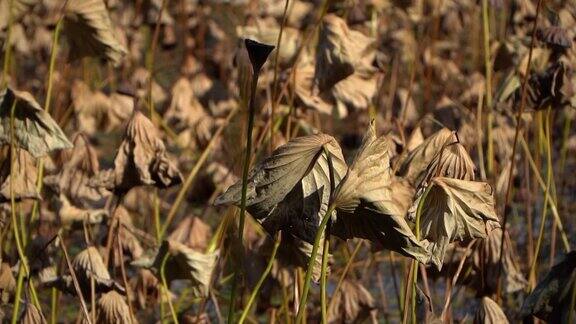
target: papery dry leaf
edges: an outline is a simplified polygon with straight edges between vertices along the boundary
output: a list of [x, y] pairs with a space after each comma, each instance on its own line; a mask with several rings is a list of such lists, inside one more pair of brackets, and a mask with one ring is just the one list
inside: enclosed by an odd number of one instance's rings
[[15, 22], [21, 19], [23, 15], [31, 11], [33, 6], [41, 2], [42, 1], [36, 0], [0, 0], [0, 30], [3, 30], [7, 28], [9, 24], [11, 18], [13, 22]]
[[498, 304], [488, 297], [483, 297], [481, 304], [476, 313], [473, 323], [476, 324], [508, 324], [509, 322], [506, 316]]
[[[338, 183], [345, 171], [346, 167], [339, 145], [333, 137], [323, 134], [295, 138], [275, 150], [272, 155], [255, 166], [249, 174], [246, 206], [248, 212], [266, 228], [269, 233], [273, 234], [279, 230], [283, 230], [311, 243], [313, 242], [319, 225], [324, 214], [327, 210], [328, 201], [330, 194], [330, 183], [328, 162], [323, 148], [330, 152], [334, 170], [334, 182]], [[242, 182], [239, 181], [217, 199], [216, 204], [240, 204]]]
[[0, 91], [0, 144], [11, 144], [11, 132], [10, 119], [12, 108], [14, 104], [14, 141], [17, 146], [28, 151], [33, 156], [37, 158], [48, 154], [50, 151], [72, 147], [72, 145], [55, 121], [43, 110], [30, 93], [26, 92], [17, 91], [10, 88], [6, 88]]
[[[0, 167], [0, 203], [11, 201], [11, 193], [14, 192], [14, 200], [19, 201], [25, 199], [41, 199], [38, 193], [36, 184], [37, 176], [37, 169], [33, 160], [33, 157], [25, 150], [16, 148], [15, 156], [13, 158], [12, 150], [8, 149], [1, 162]], [[13, 160], [11, 165], [11, 159]]]
[[370, 65], [365, 63], [370, 60], [370, 56], [374, 57], [374, 39], [367, 37], [358, 31], [350, 30], [344, 20], [333, 14], [329, 14], [324, 17], [319, 38], [318, 47], [316, 53], [315, 81], [321, 93], [327, 91], [339, 82], [345, 79], [356, 72], [365, 72], [364, 70], [372, 71]]
[[147, 305], [153, 305], [161, 294], [160, 287], [162, 287], [157, 278], [150, 270], [146, 269], [139, 269], [137, 276], [130, 279], [130, 285], [132, 289], [136, 294], [136, 299], [141, 309], [145, 309]]
[[[331, 103], [329, 94], [319, 93], [315, 93], [314, 88], [314, 82], [315, 68], [313, 64], [308, 62], [309, 63], [301, 63], [298, 65], [295, 77], [296, 78], [295, 85], [295, 92], [298, 97], [306, 107], [314, 109], [323, 114], [331, 115], [335, 107]], [[337, 106], [337, 115], [342, 118], [348, 114], [347, 110]]]
[[102, 172], [93, 179], [93, 185], [102, 186], [114, 191], [124, 193], [137, 186], [146, 185], [153, 185], [160, 188], [166, 188], [181, 183], [182, 179], [181, 175], [174, 163], [168, 157], [165, 146], [152, 122], [139, 111], [135, 111], [128, 125], [124, 139], [116, 155], [114, 162], [114, 169]]
[[16, 287], [16, 281], [12, 272], [12, 270], [9, 264], [3, 261], [0, 265], [0, 296], [3, 302], [8, 302], [10, 296], [14, 291]]
[[527, 297], [524, 301], [521, 311], [522, 316], [528, 316], [532, 315], [550, 323], [567, 323], [570, 315], [574, 318], [574, 309], [569, 309], [573, 306], [572, 299], [572, 293], [576, 283], [576, 252], [572, 251], [565, 255], [564, 259], [553, 267], [539, 283], [536, 287]]
[[499, 220], [496, 214], [492, 188], [486, 183], [442, 177], [431, 178], [431, 183], [426, 192], [415, 201], [412, 210], [418, 212], [418, 207], [422, 206], [420, 218], [420, 230], [422, 237], [431, 241], [432, 260], [437, 266], [441, 267], [448, 244], [455, 240], [467, 240], [477, 238], [485, 238], [488, 233], [488, 228], [499, 227]]
[[155, 258], [152, 266], [156, 269], [158, 277], [160, 274], [161, 268], [165, 259], [165, 277], [168, 283], [178, 279], [190, 280], [193, 283], [191, 287], [195, 296], [207, 296], [210, 286], [213, 272], [219, 253], [218, 251], [205, 254], [195, 251], [181, 243], [168, 240], [164, 240]]
[[474, 171], [475, 167], [474, 163], [463, 145], [459, 143], [453, 143], [444, 146], [444, 147], [430, 163], [425, 175], [421, 182], [421, 186], [427, 186], [430, 180], [435, 177], [445, 177], [471, 181], [475, 179]]
[[114, 291], [110, 291], [102, 295], [99, 299], [97, 303], [98, 314], [96, 319], [96, 323], [109, 324], [114, 324], [135, 323], [132, 321], [131, 312], [123, 296]]
[[[111, 277], [98, 250], [95, 247], [91, 246], [78, 253], [72, 261], [72, 267], [75, 273], [81, 291], [84, 296], [91, 296], [91, 280], [94, 279], [95, 289], [96, 293], [102, 293], [114, 290], [125, 294], [125, 289], [114, 281]], [[50, 287], [55, 287], [72, 295], [77, 295], [71, 275], [64, 275], [53, 280], [46, 284]]]
[[208, 225], [198, 217], [190, 216], [192, 217], [185, 217], [176, 227], [173, 232], [169, 235], [168, 239], [170, 240], [179, 242], [193, 249], [201, 251], [205, 250], [209, 242], [212, 232], [210, 226]]
[[127, 53], [127, 49], [118, 40], [104, 1], [102, 0], [69, 0], [66, 6], [64, 20], [65, 25], [64, 29], [70, 43], [70, 59], [74, 60], [88, 56], [91, 57], [98, 57], [106, 59], [118, 66], [123, 56]]
[[[129, 213], [123, 205], [119, 205], [115, 210], [115, 214], [113, 218], [119, 220], [120, 227], [118, 230], [118, 234], [120, 238], [122, 249], [123, 252], [127, 252], [133, 260], [140, 258], [144, 254], [144, 250], [139, 240], [136, 236], [131, 230], [135, 228], [133, 224], [132, 219]], [[118, 255], [118, 250], [114, 248], [114, 256], [113, 261], [119, 266], [120, 258]]]
[[457, 141], [455, 134], [447, 128], [443, 128], [428, 138], [416, 148], [408, 154], [405, 159], [399, 161], [400, 165], [397, 174], [398, 175], [403, 177], [417, 188], [428, 170], [428, 167], [435, 157], [439, 154], [443, 147]]
[[89, 185], [90, 179], [99, 172], [99, 165], [98, 156], [86, 137], [79, 133], [74, 140], [74, 148], [70, 150], [62, 151], [60, 160], [64, 163], [57, 174], [44, 177], [44, 183], [53, 188], [57, 194], [61, 194], [67, 197], [74, 206], [87, 207], [104, 207], [105, 199], [109, 196], [109, 192], [102, 188], [95, 188]]
[[335, 190], [333, 200], [338, 211], [336, 221], [333, 226], [333, 233], [343, 239], [358, 237], [365, 238], [377, 243], [386, 248], [417, 260], [423, 263], [427, 263], [428, 255], [425, 242], [418, 241], [404, 218], [411, 203], [414, 190], [409, 184], [393, 175], [390, 166], [390, 160], [394, 153], [395, 146], [392, 140], [386, 136], [376, 137], [373, 123], [365, 135], [362, 146], [358, 151], [345, 177]]
[[87, 224], [97, 224], [101, 223], [104, 218], [108, 216], [108, 211], [105, 209], [85, 209], [74, 206], [64, 195], [59, 195], [58, 199], [55, 203], [55, 207], [57, 211], [57, 214], [62, 225], [72, 225], [76, 223], [82, 223], [87, 222]]
[[98, 131], [109, 131], [118, 128], [123, 123], [130, 118], [134, 109], [134, 103], [133, 96], [126, 93], [122, 93], [118, 91], [112, 93], [108, 96], [100, 91], [92, 91], [87, 84], [82, 81], [75, 80], [72, 86], [71, 94], [78, 132], [79, 131], [88, 135], [92, 135]]
[[570, 48], [572, 44], [572, 40], [568, 34], [566, 29], [559, 26], [552, 26], [544, 28], [538, 28], [536, 32], [536, 37], [540, 40], [553, 47], [556, 47], [564, 49]]
[[339, 290], [335, 292], [332, 298], [336, 299], [330, 303], [332, 306], [328, 311], [328, 323], [360, 323], [371, 317], [375, 320], [376, 312], [375, 300], [367, 289], [360, 283], [349, 280], [344, 280], [341, 285]]
[[48, 323], [47, 321], [41, 312], [31, 303], [26, 303], [25, 308], [18, 321], [19, 324], [44, 324]]

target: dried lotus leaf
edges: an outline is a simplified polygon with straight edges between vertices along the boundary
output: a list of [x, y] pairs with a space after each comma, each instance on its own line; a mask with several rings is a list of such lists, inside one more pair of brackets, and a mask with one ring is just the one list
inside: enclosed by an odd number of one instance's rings
[[13, 90], [10, 87], [0, 91], [0, 144], [11, 144], [11, 128], [10, 123], [12, 107], [14, 106], [14, 140], [17, 147], [27, 150], [33, 156], [37, 158], [45, 155], [54, 150], [67, 148], [71, 148], [72, 145], [55, 121], [51, 118], [49, 114], [43, 110], [30, 93]]
[[210, 286], [213, 272], [219, 253], [218, 251], [205, 254], [195, 251], [181, 243], [168, 240], [164, 240], [156, 256], [152, 266], [157, 270], [158, 275], [165, 261], [164, 271], [167, 282], [179, 279], [190, 280], [192, 283], [192, 289], [195, 296], [201, 296], [205, 297], [208, 293]]
[[8, 151], [0, 166], [0, 203], [10, 201], [12, 191], [14, 194], [14, 200], [19, 201], [25, 199], [40, 199], [37, 189], [36, 183], [37, 177], [37, 169], [34, 163], [33, 158], [28, 152], [22, 149], [16, 149], [16, 153], [11, 164], [12, 154], [12, 150], [8, 150]]
[[[282, 267], [299, 267], [307, 269], [310, 261], [313, 245], [295, 236], [288, 233], [282, 233], [282, 239], [278, 251], [278, 261]], [[314, 262], [312, 270], [312, 280], [315, 282], [319, 282], [321, 273], [322, 259], [324, 251], [324, 245], [320, 244]], [[327, 273], [329, 273], [331, 269], [327, 268]], [[329, 253], [328, 258], [330, 259], [331, 255]]]
[[116, 36], [117, 33], [114, 28], [104, 1], [102, 0], [69, 0], [66, 6], [64, 20], [64, 29], [70, 44], [70, 60], [75, 60], [85, 57], [99, 57], [108, 60], [118, 66], [122, 58], [127, 52], [124, 45], [120, 43]]
[[474, 172], [475, 168], [474, 163], [463, 145], [459, 143], [453, 143], [445, 146], [435, 158], [431, 162], [422, 181], [421, 186], [426, 186], [433, 177], [444, 177], [473, 181], [475, 178]]
[[349, 280], [344, 280], [341, 285], [339, 290], [335, 292], [333, 298], [336, 300], [330, 302], [331, 307], [328, 311], [328, 323], [359, 323], [363, 322], [369, 318], [375, 319], [376, 307], [374, 298], [366, 288], [360, 283]]
[[13, 23], [19, 20], [27, 13], [31, 10], [34, 5], [42, 1], [36, 0], [0, 0], [0, 30], [5, 30], [8, 26], [11, 18]]
[[554, 266], [538, 284], [534, 290], [527, 296], [522, 307], [521, 312], [522, 316], [528, 316], [532, 315], [550, 323], [568, 323], [571, 314], [574, 319], [574, 309], [569, 309], [574, 305], [572, 302], [573, 291], [576, 284], [576, 252], [573, 251], [566, 254], [563, 260]]
[[422, 237], [431, 241], [431, 249], [433, 262], [437, 265], [441, 265], [449, 243], [455, 240], [465, 240], [487, 237], [488, 229], [499, 227], [499, 220], [496, 214], [493, 192], [489, 184], [482, 182], [478, 182], [442, 177], [437, 177], [432, 179], [427, 191], [415, 201], [412, 209], [417, 211], [417, 206], [422, 206], [420, 218], [420, 230]]
[[26, 303], [25, 309], [24, 310], [18, 321], [19, 324], [44, 324], [48, 323], [41, 311], [36, 308], [32, 303]]
[[316, 53], [316, 59], [315, 80], [321, 93], [330, 89], [339, 82], [351, 76], [358, 68], [362, 68], [361, 63], [368, 56], [373, 55], [374, 51], [373, 49], [374, 39], [367, 37], [358, 31], [350, 30], [344, 20], [333, 14], [329, 14], [324, 17], [319, 38], [318, 47]]
[[97, 303], [98, 314], [96, 321], [97, 323], [108, 324], [133, 323], [130, 310], [123, 296], [115, 291], [111, 291], [102, 295], [99, 299]]
[[99, 172], [99, 161], [95, 151], [85, 136], [78, 134], [74, 140], [74, 148], [69, 150], [62, 151], [60, 160], [64, 162], [58, 174], [44, 177], [44, 183], [50, 186], [59, 194], [66, 196], [74, 206], [85, 207], [103, 207], [105, 198], [111, 194], [102, 188], [96, 188], [90, 185], [90, 179]]
[[385, 136], [376, 137], [374, 126], [371, 125], [356, 156], [345, 177], [337, 188], [334, 194], [334, 203], [338, 210], [336, 221], [333, 226], [333, 233], [343, 239], [347, 239], [355, 237], [365, 238], [380, 244], [384, 247], [415, 259], [423, 263], [427, 263], [428, 255], [426, 248], [426, 242], [420, 242], [413, 233], [404, 218], [411, 203], [414, 190], [407, 182], [396, 178], [392, 173], [390, 166], [390, 161], [394, 151], [394, 144], [391, 139]]
[[[339, 145], [333, 137], [322, 134], [295, 138], [275, 150], [272, 155], [255, 166], [249, 175], [246, 206], [248, 212], [266, 228], [271, 235], [278, 230], [284, 229], [290, 233], [302, 239], [312, 243], [321, 220], [327, 208], [330, 191], [329, 169], [324, 147], [330, 153], [333, 164], [335, 183], [338, 183], [345, 172], [346, 166]], [[240, 180], [231, 187], [216, 200], [216, 204], [240, 204], [241, 184]]]
[[12, 293], [14, 290], [16, 286], [16, 281], [12, 272], [11, 268], [8, 263], [4, 262], [2, 262], [0, 266], [0, 290], [2, 294], [7, 293]]
[[428, 138], [421, 144], [409, 153], [406, 158], [399, 162], [399, 168], [397, 174], [398, 175], [403, 177], [416, 187], [419, 185], [426, 173], [430, 164], [446, 145], [456, 142], [456, 138], [455, 133], [446, 128], [445, 127]]
[[182, 177], [179, 171], [173, 162], [168, 156], [165, 146], [152, 122], [139, 111], [135, 111], [130, 121], [127, 126], [127, 131], [114, 160], [114, 169], [102, 172], [93, 179], [92, 184], [105, 187], [116, 192], [124, 193], [137, 186], [146, 185], [153, 185], [160, 188], [166, 188], [178, 184], [182, 182]]
[[180, 242], [193, 249], [202, 251], [206, 249], [212, 233], [211, 227], [199, 218], [193, 216], [184, 218], [176, 227], [173, 232], [169, 235], [168, 239], [174, 241]]
[[476, 324], [508, 324], [509, 322], [506, 316], [498, 304], [488, 297], [483, 297], [480, 306], [475, 315], [473, 323]]
[[64, 195], [60, 195], [58, 199], [55, 203], [59, 220], [63, 225], [72, 225], [76, 223], [80, 223], [97, 224], [101, 223], [104, 218], [109, 215], [107, 209], [85, 209], [74, 206]]
[[112, 279], [97, 248], [90, 246], [76, 255], [72, 262], [72, 266], [80, 284], [90, 284], [90, 278], [106, 280]]

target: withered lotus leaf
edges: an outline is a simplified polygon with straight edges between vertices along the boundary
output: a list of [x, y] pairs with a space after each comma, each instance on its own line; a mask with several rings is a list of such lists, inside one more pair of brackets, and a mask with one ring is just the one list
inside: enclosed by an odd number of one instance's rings
[[333, 233], [343, 239], [347, 239], [355, 237], [365, 238], [381, 245], [385, 248], [395, 251], [424, 263], [428, 262], [428, 253], [426, 249], [426, 242], [422, 242], [417, 239], [404, 218], [411, 203], [414, 190], [407, 182], [395, 177], [392, 173], [390, 166], [390, 160], [393, 155], [394, 144], [391, 139], [386, 136], [376, 137], [375, 128], [371, 125], [355, 158], [346, 175], [334, 193], [334, 203], [338, 211], [336, 221], [333, 227]]
[[175, 228], [168, 238], [170, 240], [182, 243], [193, 249], [200, 250], [205, 250], [206, 248], [212, 233], [211, 227], [199, 218], [193, 216], [184, 218]]
[[90, 179], [96, 175], [99, 171], [99, 161], [95, 151], [90, 144], [87, 138], [81, 134], [77, 134], [74, 140], [74, 148], [69, 150], [62, 150], [60, 159], [64, 163], [57, 174], [44, 177], [44, 183], [53, 188], [58, 194], [62, 194], [68, 198], [74, 205], [82, 207], [103, 207], [105, 198], [111, 193], [102, 188], [96, 188], [90, 185]]
[[11, 0], [13, 1], [2, 0], [0, 3], [0, 30], [5, 30], [8, 26], [10, 22], [10, 17], [14, 21], [18, 21], [25, 13], [29, 12], [34, 5], [42, 1], [36, 0]]
[[192, 283], [192, 289], [195, 296], [207, 296], [209, 289], [214, 268], [220, 251], [205, 254], [196, 251], [179, 242], [164, 240], [153, 262], [152, 268], [156, 269], [157, 276], [160, 277], [162, 265], [166, 257], [165, 267], [164, 269], [167, 282], [179, 279], [190, 280]]
[[407, 179], [410, 183], [416, 187], [418, 187], [428, 170], [430, 164], [446, 145], [453, 143], [457, 141], [455, 134], [447, 128], [443, 128], [428, 138], [413, 150], [401, 162], [397, 174]]
[[[295, 236], [288, 233], [282, 233], [282, 240], [279, 247], [277, 259], [281, 266], [282, 267], [300, 267], [306, 269], [310, 261], [313, 245]], [[318, 249], [314, 262], [312, 272], [312, 280], [317, 283], [320, 279], [321, 272], [322, 258], [324, 251], [324, 246], [322, 243]], [[327, 268], [327, 273], [329, 273], [331, 269]], [[329, 259], [332, 255], [328, 255]]]
[[333, 14], [329, 14], [324, 17], [319, 38], [318, 47], [316, 53], [316, 57], [315, 80], [321, 93], [333, 87], [334, 85], [352, 75], [357, 69], [361, 70], [370, 66], [370, 64], [363, 64], [368, 56], [374, 57], [374, 40], [357, 31], [351, 30], [343, 19]]
[[328, 323], [361, 323], [370, 317], [375, 315], [376, 310], [375, 301], [373, 297], [368, 290], [363, 285], [358, 282], [348, 280], [344, 280], [341, 285], [339, 290], [334, 293], [334, 302], [331, 301], [331, 307], [328, 311]]
[[[334, 178], [336, 185], [345, 173], [346, 167], [339, 145], [333, 137], [323, 134], [294, 138], [274, 151], [272, 155], [255, 166], [248, 176], [247, 202], [247, 211], [267, 229], [269, 233], [273, 234], [278, 230], [284, 230], [305, 240], [312, 244], [320, 221], [327, 210], [331, 188], [327, 157], [323, 147], [330, 153], [334, 171]], [[241, 180], [229, 188], [216, 200], [216, 204], [239, 204], [241, 197]]]
[[421, 203], [420, 230], [424, 238], [433, 242], [431, 248], [433, 262], [437, 265], [441, 265], [449, 243], [455, 240], [467, 240], [477, 238], [486, 238], [488, 230], [499, 226], [499, 220], [496, 214], [492, 187], [486, 183], [442, 177], [432, 178], [430, 186], [425, 193], [415, 201], [411, 211], [416, 211]]
[[508, 324], [509, 322], [506, 316], [498, 304], [494, 301], [488, 297], [483, 297], [480, 306], [477, 311], [473, 323], [476, 324]]
[[72, 225], [76, 223], [80, 223], [95, 224], [101, 223], [104, 217], [108, 216], [108, 211], [105, 209], [85, 209], [74, 205], [63, 195], [59, 195], [58, 199], [53, 202], [57, 211], [57, 214], [62, 225]]
[[564, 259], [553, 267], [537, 285], [535, 289], [529, 294], [525, 300], [520, 313], [524, 316], [533, 315], [541, 319], [550, 323], [568, 323], [570, 315], [574, 316], [574, 310], [569, 308], [573, 306], [572, 299], [574, 286], [576, 285], [576, 251], [572, 251], [565, 255]]
[[[24, 199], [40, 199], [36, 186], [37, 172], [33, 157], [25, 150], [16, 148], [14, 154], [12, 150], [4, 150], [5, 154], [0, 166], [0, 203], [5, 202], [9, 202], [11, 198], [12, 191], [17, 202]], [[13, 159], [12, 166], [10, 160]]]
[[421, 184], [423, 186], [427, 186], [428, 182], [434, 177], [444, 177], [465, 180], [475, 180], [474, 170], [475, 168], [474, 163], [463, 145], [459, 143], [453, 143], [445, 146], [431, 162]]
[[2, 262], [0, 266], [0, 289], [1, 297], [2, 301], [8, 302], [10, 296], [14, 291], [16, 287], [16, 281], [12, 272], [10, 265], [6, 262]]
[[33, 156], [37, 158], [45, 155], [54, 150], [67, 148], [71, 148], [72, 145], [55, 121], [41, 107], [31, 94], [27, 92], [16, 91], [10, 88], [6, 88], [0, 91], [0, 144], [11, 144], [11, 125], [10, 123], [11, 111], [14, 104], [14, 139], [16, 146], [26, 150]]
[[48, 323], [47, 321], [41, 312], [31, 303], [26, 303], [25, 308], [19, 319], [18, 323], [21, 324], [44, 324]]
[[64, 20], [65, 25], [64, 29], [70, 44], [70, 60], [74, 60], [88, 56], [104, 58], [116, 65], [119, 64], [123, 56], [127, 53], [127, 49], [119, 41], [116, 37], [116, 32], [114, 28], [105, 4], [104, 0], [69, 0], [66, 6], [66, 12]]
[[108, 324], [133, 323], [130, 313], [130, 310], [123, 296], [115, 291], [111, 291], [102, 295], [99, 299], [97, 303], [98, 313], [96, 321], [97, 323]]
[[92, 184], [98, 186], [103, 186], [116, 192], [126, 192], [134, 187], [142, 185], [152, 185], [161, 188], [166, 188], [178, 184], [182, 182], [182, 176], [172, 160], [168, 157], [165, 146], [152, 122], [139, 111], [135, 111], [130, 121], [127, 126], [127, 131], [114, 160], [114, 168], [100, 173], [93, 179]]
[[[102, 293], [114, 290], [124, 294], [126, 290], [114, 281], [111, 277], [98, 250], [92, 246], [80, 252], [72, 261], [72, 266], [80, 287], [81, 292], [85, 296], [91, 296], [91, 280], [94, 280], [96, 293]], [[63, 291], [75, 296], [77, 292], [74, 286], [73, 280], [71, 275], [64, 275], [51, 280], [45, 284], [49, 287], [55, 287]]]

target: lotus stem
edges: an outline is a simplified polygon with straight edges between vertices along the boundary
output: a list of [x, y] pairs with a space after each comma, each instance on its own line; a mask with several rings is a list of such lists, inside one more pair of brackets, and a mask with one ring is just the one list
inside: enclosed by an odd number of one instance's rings
[[[322, 323], [325, 324], [327, 323], [327, 299], [326, 295], [327, 277], [326, 279], [327, 273], [330, 239], [331, 227], [332, 223], [330, 218], [327, 225], [325, 232], [321, 268], [321, 315]], [[331, 156], [331, 154], [327, 148], [323, 145], [323, 151], [326, 156], [329, 171], [330, 191], [330, 196], [329, 201], [333, 201], [333, 195], [335, 186], [334, 171], [333, 162]], [[313, 264], [313, 258], [309, 262]]]
[[166, 280], [165, 273], [165, 266], [167, 261], [170, 256], [170, 253], [167, 253], [164, 257], [161, 264], [160, 273], [163, 289], [164, 292], [171, 312], [172, 318], [175, 324], [179, 323], [176, 312], [173, 306], [170, 295], [170, 291]]
[[[255, 112], [255, 100], [256, 92], [259, 76], [259, 70], [254, 72], [252, 79], [249, 106], [246, 140], [246, 148], [243, 166], [241, 200], [239, 222], [239, 240], [243, 247], [243, 236], [245, 220], [246, 203], [247, 197], [248, 175], [251, 160], [252, 140], [252, 131], [254, 126]], [[233, 323], [234, 318], [235, 300], [238, 280], [242, 273], [242, 269], [237, 269], [234, 274], [232, 285], [230, 304], [227, 322], [230, 324]]]
[[[290, 0], [285, 0], [285, 4], [283, 12], [282, 21], [280, 29], [276, 46], [276, 51], [274, 59], [274, 72], [272, 86], [272, 97], [271, 95], [272, 103], [272, 108], [270, 120], [272, 121], [272, 126], [275, 116], [277, 107], [279, 103], [276, 100], [278, 89], [279, 59], [279, 55], [281, 47], [281, 43], [284, 29], [286, 24], [288, 15], [287, 14]], [[273, 148], [274, 144], [274, 139], [275, 127], [270, 127], [270, 144]]]
[[483, 32], [484, 55], [485, 75], [485, 89], [487, 113], [487, 172], [490, 177], [494, 171], [494, 160], [493, 137], [492, 130], [493, 118], [492, 81], [492, 70], [490, 54], [490, 21], [488, 4], [488, 0], [482, 0], [482, 10]]
[[[515, 165], [517, 148], [522, 121], [521, 117], [526, 104], [527, 90], [527, 83], [529, 78], [531, 65], [533, 54], [533, 50], [535, 43], [539, 15], [543, 0], [538, 0], [531, 36], [531, 41], [528, 55], [528, 59], [522, 83], [521, 92], [521, 100], [519, 108], [517, 111], [515, 133], [512, 148], [511, 163], [507, 186], [503, 211], [502, 232], [501, 241], [504, 243], [508, 214], [510, 213], [508, 209], [511, 201], [511, 197], [514, 169]], [[500, 281], [503, 264], [503, 250], [504, 244], [501, 244], [499, 255], [499, 265], [497, 273], [497, 283], [496, 300], [498, 300], [501, 292], [501, 281]]]
[[313, 270], [321, 239], [323, 235], [329, 220], [336, 207], [332, 202], [328, 208], [327, 212], [323, 217], [316, 234], [310, 258], [303, 285], [302, 294], [300, 298], [298, 311], [295, 323], [300, 324], [302, 321], [306, 306]]
[[[411, 286], [412, 284], [412, 323], [416, 323], [417, 320], [416, 315], [416, 289], [418, 277], [418, 268], [419, 268], [417, 260], [412, 260], [413, 266], [412, 265], [413, 270], [412, 281]], [[421, 216], [424, 206], [425, 201], [432, 187], [430, 184], [426, 189], [422, 195], [418, 205], [416, 214], [415, 219], [415, 236], [417, 240], [420, 240], [420, 224]]]
[[83, 295], [81, 290], [74, 270], [68, 254], [65, 246], [64, 241], [59, 232], [57, 236], [61, 244], [60, 244], [65, 257], [66, 263], [72, 278], [74, 287], [78, 296], [80, 300], [82, 310], [84, 314], [86, 321], [90, 324], [92, 323], [90, 315]]
[[57, 323], [58, 307], [57, 309], [58, 297], [58, 291], [55, 287], [51, 288], [51, 309], [50, 322], [51, 324], [55, 324]]
[[268, 276], [272, 268], [279, 246], [281, 242], [281, 234], [277, 232], [272, 252], [267, 265], [264, 271], [260, 277], [250, 296], [246, 305], [242, 313], [238, 322], [240, 324], [244, 323], [245, 320], [259, 292], [262, 285]]
[[10, 0], [8, 8], [8, 25], [5, 42], [5, 46], [6, 46], [4, 59], [3, 66], [3, 70], [2, 79], [0, 84], [0, 88], [3, 88], [7, 84], [8, 78], [11, 54], [11, 44], [10, 46], [12, 27], [13, 21], [12, 12], [13, 4], [15, 0]]

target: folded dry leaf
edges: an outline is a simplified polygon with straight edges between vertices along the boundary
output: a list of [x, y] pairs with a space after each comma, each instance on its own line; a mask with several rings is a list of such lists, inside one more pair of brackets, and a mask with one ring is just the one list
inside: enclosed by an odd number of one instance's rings
[[144, 185], [152, 185], [161, 188], [166, 188], [178, 184], [182, 182], [182, 177], [174, 162], [168, 156], [165, 146], [152, 122], [139, 111], [135, 111], [128, 125], [124, 139], [119, 148], [114, 161], [114, 168], [99, 173], [92, 181], [92, 185], [97, 186], [102, 186], [110, 190], [117, 192], [125, 193], [134, 187]]
[[[331, 189], [328, 163], [324, 147], [330, 153], [334, 170], [334, 178], [336, 185], [346, 171], [346, 165], [339, 146], [333, 137], [322, 134], [295, 138], [275, 150], [272, 155], [256, 165], [249, 173], [246, 207], [247, 211], [267, 229], [270, 234], [274, 234], [277, 230], [283, 230], [311, 243], [313, 242], [318, 227], [324, 214], [326, 213]], [[216, 204], [240, 204], [242, 182], [237, 182], [216, 200]]]
[[[0, 162], [0, 203], [5, 202], [10, 202], [13, 192], [14, 198], [17, 202], [24, 199], [41, 199], [36, 187], [37, 169], [34, 162], [34, 158], [25, 150], [16, 148], [14, 154], [11, 149], [4, 150], [6, 154]], [[11, 158], [13, 160], [11, 165]]]
[[74, 60], [85, 57], [98, 57], [106, 59], [110, 61], [115, 65], [119, 65], [122, 57], [128, 52], [124, 45], [120, 43], [116, 36], [116, 32], [114, 28], [104, 1], [102, 0], [69, 0], [66, 6], [66, 12], [64, 20], [65, 25], [64, 29], [70, 43], [70, 60]]
[[333, 233], [343, 239], [358, 237], [368, 239], [387, 249], [395, 251], [424, 263], [428, 262], [427, 242], [418, 240], [404, 218], [411, 203], [414, 190], [407, 182], [394, 176], [390, 166], [390, 160], [394, 154], [394, 143], [389, 137], [385, 136], [376, 137], [374, 125], [370, 125], [362, 143], [346, 175], [335, 190], [333, 201], [338, 210], [336, 220], [333, 226]]
[[16, 287], [16, 281], [13, 273], [11, 268], [9, 264], [3, 261], [0, 265], [0, 296], [3, 302], [8, 302], [11, 295], [14, 291]]
[[24, 310], [20, 317], [18, 321], [19, 324], [44, 324], [48, 323], [47, 321], [41, 312], [31, 303], [26, 303], [25, 306]]
[[570, 315], [574, 316], [574, 309], [570, 309], [575, 305], [572, 301], [573, 291], [576, 284], [576, 252], [572, 251], [565, 255], [564, 259], [553, 267], [541, 280], [533, 291], [527, 297], [522, 305], [521, 314], [526, 317], [532, 315], [550, 323], [568, 323]]
[[169, 283], [176, 279], [190, 280], [192, 284], [191, 288], [195, 296], [204, 297], [208, 294], [211, 282], [212, 275], [220, 251], [205, 254], [195, 251], [181, 243], [169, 240], [164, 240], [153, 262], [152, 266], [156, 271], [158, 277], [160, 277], [162, 265], [166, 259], [164, 268], [166, 281]]
[[125, 323], [129, 324], [134, 323], [131, 316], [131, 312], [123, 296], [119, 294], [115, 291], [111, 291], [102, 295], [99, 299], [97, 303], [97, 310], [98, 314], [96, 319], [96, 323], [109, 324], [116, 324]]
[[11, 127], [10, 120], [12, 108], [14, 105], [14, 142], [16, 146], [26, 150], [33, 156], [37, 158], [45, 155], [54, 150], [67, 148], [71, 148], [72, 144], [54, 120], [43, 110], [30, 93], [26, 92], [17, 91], [10, 88], [6, 88], [0, 91], [0, 144], [11, 144]]
[[509, 322], [506, 316], [498, 304], [488, 297], [483, 297], [480, 306], [477, 311], [475, 315], [473, 323], [476, 324], [508, 324]]
[[336, 291], [332, 297], [335, 300], [330, 302], [332, 307], [328, 310], [328, 323], [359, 323], [365, 321], [370, 317], [375, 316], [376, 310], [375, 301], [370, 293], [361, 283], [349, 280], [344, 280], [338, 291]]
[[432, 261], [440, 268], [443, 262], [445, 253], [449, 243], [455, 240], [467, 240], [477, 238], [485, 238], [488, 234], [488, 230], [500, 226], [498, 217], [495, 210], [495, 205], [492, 188], [486, 183], [442, 177], [432, 178], [431, 183], [426, 192], [415, 201], [411, 211], [418, 213], [418, 207], [421, 207], [420, 224], [420, 230], [422, 237], [431, 241]]
[[44, 183], [51, 187], [58, 194], [64, 195], [74, 205], [80, 207], [103, 207], [105, 200], [110, 193], [102, 188], [96, 188], [90, 185], [90, 179], [100, 171], [98, 157], [94, 149], [84, 135], [78, 133], [74, 140], [74, 149], [61, 151], [60, 160], [64, 163], [57, 174], [44, 177]]
[[209, 225], [207, 224], [199, 218], [194, 216], [186, 217], [180, 221], [176, 227], [169, 236], [168, 239], [170, 240], [179, 242], [195, 250], [204, 251], [206, 248], [212, 235], [212, 231]]

